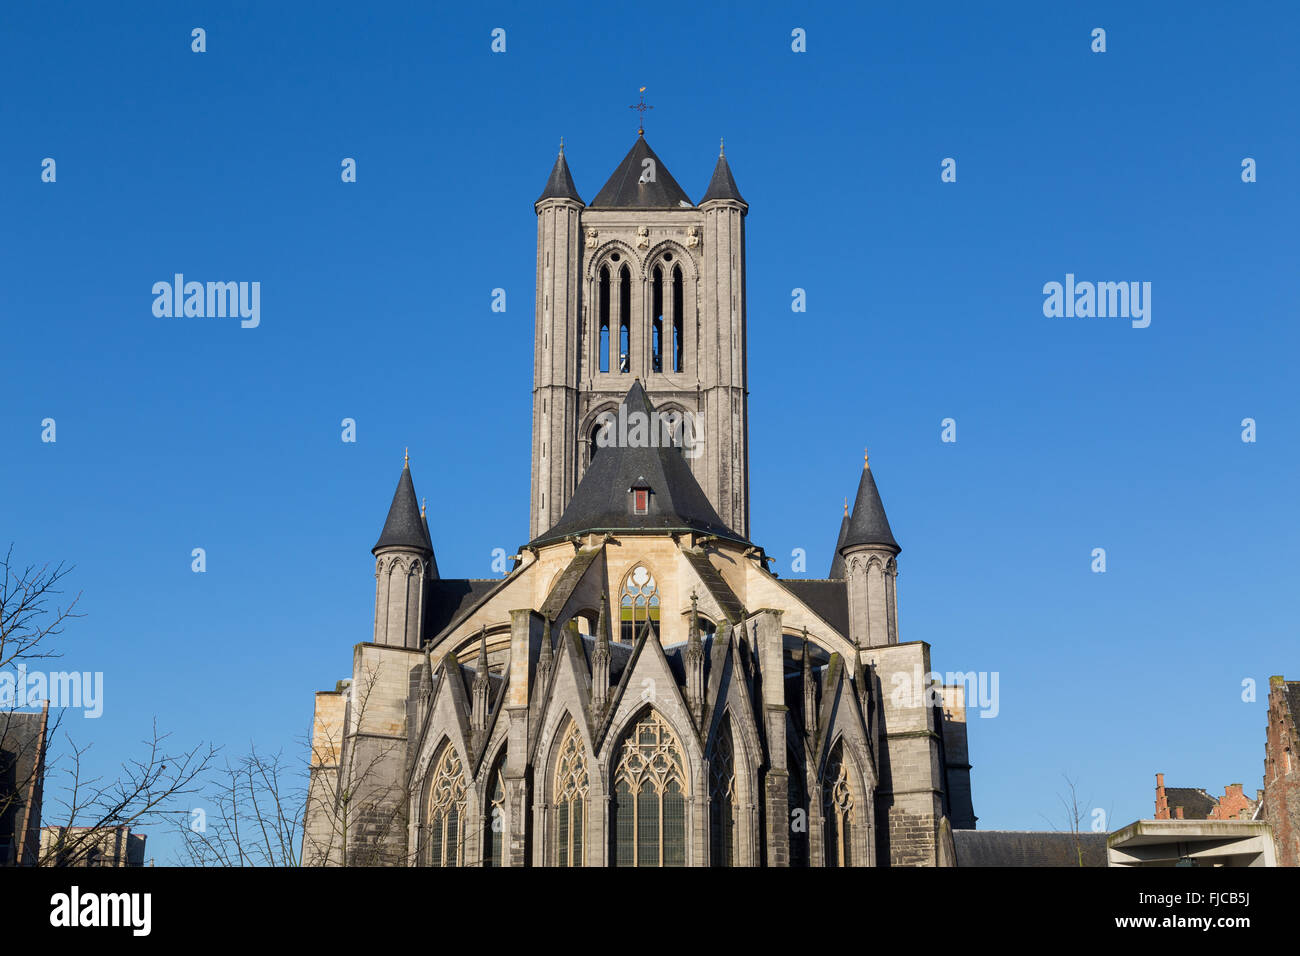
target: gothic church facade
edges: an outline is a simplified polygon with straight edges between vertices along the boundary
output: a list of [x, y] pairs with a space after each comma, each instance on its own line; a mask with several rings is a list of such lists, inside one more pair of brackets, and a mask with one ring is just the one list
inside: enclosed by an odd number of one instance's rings
[[[374, 550], [376, 586], [373, 635], [354, 647], [351, 676], [316, 697], [303, 861], [306, 865], [518, 866], [951, 866], [954, 828], [974, 828], [963, 704], [956, 689], [929, 686], [930, 646], [899, 640], [896, 582], [899, 552], [869, 462], [862, 466], [852, 512], [845, 510], [827, 579], [781, 579], [749, 536], [744, 202], [724, 154], [698, 204], [678, 185], [642, 134], [590, 205], [581, 200], [562, 149], [535, 208], [538, 224], [530, 539], [503, 580], [442, 578], [407, 463]], [[610, 419], [652, 421], [694, 422], [693, 443], [680, 427], [661, 443], [634, 429], [601, 432]]]

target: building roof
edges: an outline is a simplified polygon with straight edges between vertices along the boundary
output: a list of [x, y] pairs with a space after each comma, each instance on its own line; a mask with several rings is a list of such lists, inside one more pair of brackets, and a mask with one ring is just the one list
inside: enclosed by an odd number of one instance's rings
[[[645, 140], [640, 134], [633, 146], [591, 203], [589, 208], [628, 209], [666, 209], [695, 208], [692, 202]], [[641, 181], [653, 169], [653, 178]], [[653, 166], [646, 166], [646, 159], [653, 160]]]
[[501, 585], [506, 578], [494, 579], [436, 579], [430, 582], [426, 603], [423, 640], [428, 641], [435, 637], [449, 625], [464, 616], [483, 599]]
[[737, 186], [724, 153], [720, 153], [711, 180], [704, 196], [700, 201], [700, 205], [713, 200], [732, 200], [744, 203]]
[[575, 185], [565, 158], [562, 142], [559, 153], [543, 191], [536, 201], [536, 204], [548, 199], [567, 199], [582, 202]]
[[1103, 867], [1107, 865], [1106, 843], [1108, 834], [1087, 832], [1018, 831], [968, 830], [953, 829], [952, 833], [957, 867]]
[[832, 579], [842, 579], [846, 577], [846, 566], [840, 550], [845, 544], [850, 523], [850, 517], [846, 504], [828, 577]]
[[379, 540], [372, 549], [373, 554], [382, 549], [396, 547], [408, 547], [432, 552], [431, 542], [427, 535], [414, 489], [408, 462], [403, 469]]
[[1171, 817], [1175, 808], [1182, 807], [1184, 812], [1183, 819], [1194, 820], [1206, 820], [1217, 805], [1217, 801], [1202, 788], [1178, 788], [1166, 787], [1164, 791]]
[[893, 537], [869, 463], [865, 462], [845, 539], [842, 548], [866, 545], [881, 546], [898, 552], [902, 550]]
[[[639, 438], [656, 431], [654, 409], [638, 379], [633, 382], [618, 411], [619, 420], [628, 422], [627, 434], [617, 436], [613, 445], [599, 449], [558, 522], [531, 543], [537, 545], [559, 541], [571, 535], [592, 532], [671, 532], [694, 531], [748, 544], [747, 540], [724, 524], [696, 480], [680, 448], [657, 444], [651, 434], [647, 441]], [[650, 488], [647, 514], [634, 514], [629, 488], [643, 480]], [[640, 414], [653, 427], [634, 429]]]
[[847, 584], [845, 580], [783, 578], [780, 582], [787, 589], [845, 637], [850, 636]]

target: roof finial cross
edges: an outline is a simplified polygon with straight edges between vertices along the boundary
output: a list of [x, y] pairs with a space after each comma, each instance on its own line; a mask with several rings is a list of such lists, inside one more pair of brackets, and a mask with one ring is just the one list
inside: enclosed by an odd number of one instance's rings
[[655, 108], [645, 103], [644, 94], [647, 88], [643, 86], [639, 88], [640, 96], [640, 100], [638, 104], [633, 104], [628, 107], [639, 111], [638, 131], [638, 135], [644, 135], [644, 116], [646, 111]]

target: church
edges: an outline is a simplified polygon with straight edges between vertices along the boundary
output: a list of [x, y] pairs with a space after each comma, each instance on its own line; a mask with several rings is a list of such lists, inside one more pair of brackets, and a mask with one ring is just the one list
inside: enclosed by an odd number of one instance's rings
[[745, 203], [723, 150], [698, 203], [679, 185], [640, 131], [629, 152], [589, 203], [583, 201], [561, 149], [535, 207], [537, 234], [530, 536], [503, 579], [443, 578], [407, 459], [376, 544], [374, 634], [354, 647], [350, 676], [315, 696], [303, 865], [821, 867], [954, 865], [953, 830], [975, 827], [961, 687], [913, 686], [931, 671], [929, 644], [900, 639], [896, 587], [899, 552], [869, 460], [864, 460], [826, 579], [780, 579], [749, 530]]

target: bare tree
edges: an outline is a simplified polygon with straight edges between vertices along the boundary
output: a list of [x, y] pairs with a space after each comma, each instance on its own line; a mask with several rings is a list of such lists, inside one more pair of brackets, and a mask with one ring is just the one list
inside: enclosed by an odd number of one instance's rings
[[85, 776], [83, 761], [91, 745], [79, 746], [68, 737], [69, 750], [51, 767], [64, 782], [58, 802], [64, 809], [60, 816], [68, 822], [59, 826], [56, 837], [42, 848], [40, 866], [85, 866], [89, 856], [99, 848], [107, 832], [121, 826], [135, 827], [163, 821], [176, 812], [172, 805], [177, 799], [197, 791], [203, 774], [217, 754], [217, 748], [200, 744], [191, 749], [168, 752], [165, 748], [168, 735], [159, 733], [155, 722], [151, 739], [144, 741], [145, 755], [122, 762], [120, 775], [111, 779]]
[[[1056, 795], [1062, 806], [1065, 829], [1071, 836], [1071, 847], [1069, 856], [1061, 859], [1058, 865], [1085, 867], [1084, 854], [1084, 846], [1082, 835], [1085, 831], [1086, 817], [1097, 812], [1091, 799], [1080, 799], [1078, 791], [1078, 780], [1063, 774], [1068, 793]], [[1102, 811], [1104, 820], [1109, 818], [1109, 811]], [[1054, 825], [1054, 821], [1048, 819], [1049, 825]]]
[[357, 748], [357, 728], [364, 727], [369, 700], [378, 680], [378, 667], [368, 669], [359, 686], [353, 681], [339, 688], [348, 694], [339, 726], [317, 721], [311, 741], [311, 765], [303, 837], [303, 865], [371, 866], [404, 862], [391, 854], [391, 844], [401, 838], [400, 828], [405, 827], [408, 795], [404, 787], [391, 783], [391, 762], [403, 760], [401, 748], [396, 741], [366, 737], [367, 747]]
[[[41, 793], [40, 808], [48, 821], [51, 794], [63, 809], [54, 839], [40, 850], [41, 865], [84, 865], [114, 828], [161, 821], [171, 812], [173, 799], [191, 792], [217, 751], [201, 744], [189, 749], [168, 750], [166, 734], [160, 734], [155, 723], [143, 755], [123, 762], [120, 774], [111, 779], [89, 775], [87, 755], [91, 745], [78, 745], [68, 737], [68, 752], [49, 760], [48, 753], [62, 714], [52, 713], [42, 736], [11, 733], [28, 714], [20, 714], [21, 707], [41, 704], [16, 696], [0, 703], [0, 762], [6, 770], [0, 782], [0, 820], [22, 808], [29, 814], [39, 808], [30, 794]], [[0, 673], [13, 666], [21, 671], [28, 662], [61, 657], [57, 641], [68, 621], [83, 616], [75, 611], [80, 594], [63, 603], [61, 583], [73, 569], [65, 563], [21, 566], [14, 564], [12, 544], [0, 562]], [[39, 755], [13, 751], [11, 741], [22, 747], [39, 747]], [[50, 786], [61, 781], [62, 788]]]
[[204, 789], [202, 799], [211, 809], [196, 807], [186, 819], [177, 821], [182, 839], [181, 863], [200, 866], [295, 866], [299, 864], [305, 796], [299, 773], [285, 761], [281, 752], [270, 755], [259, 753], [254, 745], [246, 756], [215, 771], [216, 780]]

